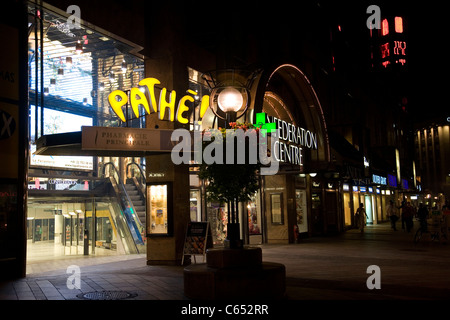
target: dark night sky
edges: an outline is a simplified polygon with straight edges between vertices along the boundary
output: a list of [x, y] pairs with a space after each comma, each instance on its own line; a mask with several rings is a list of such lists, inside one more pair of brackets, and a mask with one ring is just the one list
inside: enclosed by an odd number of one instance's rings
[[[431, 1], [369, 1], [364, 0], [360, 1], [333, 1], [337, 15], [342, 15], [344, 20], [361, 25], [361, 17], [366, 20], [369, 15], [362, 10], [371, 4], [377, 4], [381, 10], [381, 15], [387, 14], [400, 15], [406, 17], [408, 25], [408, 47], [407, 51], [409, 64], [407, 73], [408, 105], [408, 110], [416, 121], [432, 118], [450, 117], [450, 109], [447, 95], [449, 91], [448, 86], [449, 63], [447, 59], [447, 37], [444, 32], [448, 29], [449, 20], [444, 16], [448, 14], [443, 2]], [[358, 36], [356, 32], [354, 41], [358, 41]]]
[[[262, 51], [271, 46], [276, 47], [280, 38], [291, 43], [293, 48], [296, 41], [301, 46], [305, 41], [301, 38], [310, 35], [312, 40], [320, 29], [325, 30], [318, 41], [328, 41], [327, 31], [330, 26], [342, 24], [350, 36], [348, 40], [353, 42], [353, 48], [362, 51], [354, 56], [361, 57], [361, 68], [367, 67], [366, 53], [368, 33], [366, 21], [369, 16], [366, 12], [368, 6], [374, 4], [380, 6], [382, 19], [384, 15], [401, 15], [407, 19], [408, 27], [407, 33], [408, 41], [408, 73], [405, 81], [407, 81], [408, 111], [416, 119], [450, 116], [446, 93], [450, 91], [447, 87], [448, 80], [447, 39], [444, 33], [447, 28], [447, 9], [442, 1], [380, 0], [341, 0], [302, 0], [297, 2], [284, 0], [265, 2], [257, 0], [230, 0], [225, 3], [212, 5], [211, 2], [197, 1], [185, 4], [186, 8], [174, 5], [179, 11], [194, 7], [198, 18], [196, 19], [186, 15], [188, 30], [187, 35], [205, 30], [198, 34], [198, 39], [224, 39], [238, 47], [247, 40], [242, 34], [251, 32], [268, 44], [257, 49]], [[268, 51], [267, 55], [270, 60], [275, 52]], [[226, 37], [232, 33], [231, 39]], [[301, 29], [303, 33], [297, 33]]]
[[[444, 9], [444, 3], [435, 1], [394, 1], [399, 11], [404, 10], [408, 18], [409, 29], [408, 33], [409, 45], [409, 69], [408, 73], [409, 81], [409, 110], [414, 113], [415, 119], [420, 120], [442, 116], [450, 116], [448, 99], [445, 94], [449, 91], [446, 85], [449, 83], [448, 78], [449, 64], [446, 57], [447, 55], [446, 51], [448, 46], [444, 32], [447, 28], [448, 23], [445, 17], [447, 10]], [[387, 5], [393, 5], [389, 1]]]
[[[248, 20], [249, 15], [255, 12], [254, 6], [259, 4], [258, 15], [263, 17], [262, 24], [286, 24], [286, 29], [279, 28], [277, 33], [290, 28], [302, 27], [321, 28], [319, 21], [327, 20], [329, 25], [340, 24], [350, 29], [350, 39], [357, 48], [358, 41], [362, 43], [361, 49], [367, 45], [367, 29], [365, 23], [370, 14], [366, 14], [367, 7], [372, 4], [378, 5], [381, 10], [381, 16], [392, 15], [399, 15], [407, 18], [408, 28], [407, 32], [408, 42], [408, 70], [406, 80], [406, 84], [408, 100], [408, 112], [416, 119], [422, 120], [428, 118], [450, 116], [446, 93], [450, 92], [447, 88], [448, 78], [447, 43], [444, 33], [449, 23], [446, 18], [447, 10], [443, 2], [432, 1], [418, 1], [402, 0], [386, 1], [372, 0], [334, 1], [308, 0], [298, 2], [299, 7], [292, 7], [295, 2], [280, 0], [261, 6], [259, 1], [246, 1], [240, 2], [248, 5], [247, 16], [243, 15], [243, 20]], [[361, 63], [363, 68], [367, 62], [362, 59]], [[278, 15], [278, 19], [272, 18]], [[364, 56], [363, 52], [360, 56]]]

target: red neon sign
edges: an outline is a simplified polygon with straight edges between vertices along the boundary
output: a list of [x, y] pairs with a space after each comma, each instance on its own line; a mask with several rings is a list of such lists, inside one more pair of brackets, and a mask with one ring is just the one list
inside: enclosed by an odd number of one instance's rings
[[389, 43], [385, 43], [380, 46], [381, 54], [381, 58], [383, 59], [387, 57], [389, 57], [390, 53], [389, 47]]
[[386, 20], [385, 18], [382, 22], [382, 31], [381, 29], [382, 36], [384, 36], [388, 34], [389, 32], [389, 26], [387, 18]]
[[395, 32], [398, 33], [403, 33], [403, 22], [402, 17], [395, 17]]
[[401, 55], [405, 56], [406, 54], [405, 49], [406, 51], [406, 42], [404, 41], [394, 41], [394, 54], [397, 55]]

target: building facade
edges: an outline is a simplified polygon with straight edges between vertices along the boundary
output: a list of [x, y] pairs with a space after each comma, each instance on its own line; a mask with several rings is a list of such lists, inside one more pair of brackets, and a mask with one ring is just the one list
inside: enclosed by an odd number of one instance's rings
[[449, 130], [450, 119], [445, 117], [426, 124], [422, 123], [417, 125], [415, 141], [415, 147], [418, 170], [418, 175], [421, 180], [423, 198], [420, 199], [430, 207], [436, 207], [440, 209], [448, 202], [450, 195], [450, 180], [449, 153], [450, 149]]
[[[374, 79], [369, 70], [357, 68], [371, 60], [366, 56], [353, 60], [344, 58], [350, 34], [346, 24], [329, 18], [335, 8], [308, 2], [295, 14], [282, 5], [269, 12], [253, 6], [244, 7], [238, 12], [217, 12], [214, 21], [218, 28], [209, 28], [195, 22], [208, 16], [209, 7], [199, 5], [191, 20], [184, 14], [191, 9], [188, 5], [168, 2], [155, 4], [143, 1], [96, 3], [81, 1], [74, 8], [69, 1], [48, 1], [43, 4], [27, 0], [15, 10], [23, 19], [21, 24], [10, 22], [18, 31], [18, 58], [5, 57], [17, 65], [22, 93], [16, 97], [4, 96], [4, 102], [23, 106], [18, 116], [12, 107], [1, 107], [4, 129], [0, 137], [0, 147], [11, 151], [4, 168], [25, 158], [24, 166], [13, 175], [7, 169], [2, 175], [2, 248], [13, 242], [12, 252], [2, 251], [1, 261], [19, 272], [17, 276], [25, 276], [25, 262], [34, 259], [51, 259], [55, 256], [146, 253], [148, 264], [178, 264], [185, 259], [183, 251], [187, 225], [193, 221], [209, 221], [213, 245], [222, 246], [227, 230], [228, 206], [208, 201], [204, 190], [208, 182], [198, 178], [195, 163], [174, 165], [169, 150], [163, 148], [173, 130], [182, 128], [194, 132], [226, 126], [218, 110], [213, 110], [203, 98], [212, 92], [211, 83], [233, 70], [248, 85], [249, 101], [239, 121], [255, 123], [257, 114], [264, 114], [264, 123], [273, 123], [280, 134], [275, 155], [280, 167], [276, 175], [260, 176], [260, 187], [249, 202], [239, 204], [240, 236], [246, 244], [295, 243], [306, 237], [339, 233], [355, 226], [354, 213], [361, 202], [369, 213], [368, 224], [386, 221], [385, 207], [391, 198], [400, 204], [405, 196], [417, 193], [417, 184], [407, 151], [406, 124], [399, 120], [399, 111], [384, 103], [393, 103], [387, 95], [379, 102], [372, 93], [379, 84], [359, 79]], [[160, 143], [155, 150], [151, 145], [158, 135]]]

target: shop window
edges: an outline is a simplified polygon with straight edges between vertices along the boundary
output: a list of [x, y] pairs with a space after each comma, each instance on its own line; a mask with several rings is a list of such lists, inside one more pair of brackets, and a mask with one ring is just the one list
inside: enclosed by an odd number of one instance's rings
[[348, 192], [344, 192], [343, 195], [344, 213], [344, 224], [348, 226], [352, 224], [351, 221], [351, 214], [352, 208], [350, 198], [350, 193]]
[[272, 224], [284, 224], [283, 208], [282, 197], [282, 193], [276, 193], [270, 195], [271, 213], [271, 220]]
[[308, 231], [307, 210], [306, 190], [298, 189], [296, 189], [296, 210], [297, 224], [299, 233], [309, 232]]
[[251, 198], [251, 200], [247, 203], [248, 223], [249, 235], [258, 235], [262, 234], [262, 227], [261, 212], [259, 202], [259, 192], [255, 193]]
[[198, 222], [201, 221], [201, 195], [200, 190], [191, 190], [190, 193], [190, 221], [194, 221]]
[[228, 218], [228, 213], [227, 206], [224, 204], [215, 203], [209, 202], [207, 205], [207, 219], [210, 223], [212, 236], [214, 244], [221, 244], [226, 237]]

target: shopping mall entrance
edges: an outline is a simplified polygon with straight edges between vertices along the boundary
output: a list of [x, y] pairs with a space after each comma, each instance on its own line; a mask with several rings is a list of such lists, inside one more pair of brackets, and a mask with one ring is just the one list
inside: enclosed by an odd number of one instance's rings
[[[67, 20], [65, 12], [47, 5], [39, 6], [30, 2], [25, 5], [28, 15], [28, 128], [30, 147], [29, 151], [27, 213], [26, 230], [27, 252], [26, 261], [48, 260], [71, 256], [146, 253], [144, 159], [140, 157], [131, 157], [127, 154], [86, 154], [72, 148], [74, 139], [80, 136], [82, 126], [120, 127], [145, 128], [145, 118], [143, 113], [126, 123], [111, 115], [108, 100], [109, 93], [115, 89], [128, 90], [134, 86], [144, 77], [143, 59], [134, 53], [143, 48], [91, 25], [71, 30], [64, 27]], [[38, 141], [42, 140], [60, 143], [55, 137], [61, 137], [69, 146], [64, 152], [43, 154], [39, 153]]]
[[[27, 231], [27, 255], [28, 261], [49, 260], [66, 256], [81, 255], [113, 255], [130, 253], [134, 248], [128, 248], [120, 237], [108, 204], [104, 202], [84, 202], [74, 199], [46, 200], [42, 198], [31, 200], [28, 206]], [[92, 206], [96, 208], [93, 213]]]
[[141, 253], [145, 252], [145, 204], [141, 205], [143, 201], [134, 183], [138, 179], [127, 179], [127, 183], [122, 183], [122, 178], [106, 175], [101, 177], [67, 178], [42, 174], [29, 177], [28, 190], [29, 190], [27, 224], [27, 261], [48, 260], [67, 256], [82, 255], [111, 255]]

